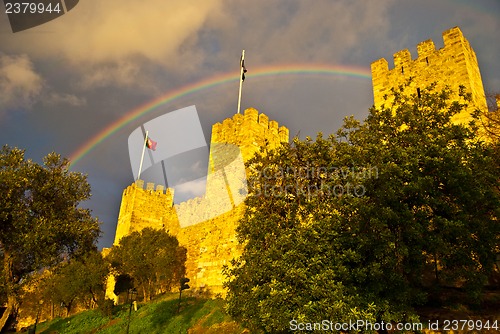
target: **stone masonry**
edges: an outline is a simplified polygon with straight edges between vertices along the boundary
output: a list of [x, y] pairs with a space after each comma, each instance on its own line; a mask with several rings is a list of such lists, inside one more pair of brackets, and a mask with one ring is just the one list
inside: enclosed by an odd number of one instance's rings
[[385, 103], [387, 108], [389, 105], [383, 97], [391, 94], [391, 88], [396, 88], [412, 77], [412, 84], [410, 89], [414, 89], [411, 93], [417, 93], [417, 88], [422, 89], [436, 81], [438, 91], [448, 86], [456, 93], [453, 99], [458, 101], [458, 93], [459, 85], [465, 86], [466, 91], [472, 93], [472, 102], [467, 110], [455, 117], [455, 121], [467, 124], [470, 119], [470, 114], [476, 108], [482, 111], [487, 111], [486, 98], [475, 52], [458, 27], [443, 32], [444, 47], [437, 50], [432, 40], [423, 41], [417, 45], [418, 57], [413, 60], [408, 49], [402, 50], [394, 54], [394, 68], [389, 70], [387, 59], [382, 58], [371, 64], [372, 79], [374, 96], [374, 106], [379, 107]]

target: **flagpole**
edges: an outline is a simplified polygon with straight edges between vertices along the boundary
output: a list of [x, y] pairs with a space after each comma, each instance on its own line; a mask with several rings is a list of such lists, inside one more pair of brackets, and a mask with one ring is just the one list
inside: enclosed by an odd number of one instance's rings
[[146, 146], [148, 138], [148, 131], [146, 131], [146, 134], [143, 147], [141, 159], [138, 175], [137, 179], [139, 181], [142, 168], [143, 162], [145, 151]]
[[243, 64], [244, 60], [245, 50], [242, 50], [242, 54], [240, 62], [240, 77], [239, 88], [238, 107], [237, 112], [239, 115], [240, 111], [241, 102], [242, 88], [243, 79], [244, 69]]

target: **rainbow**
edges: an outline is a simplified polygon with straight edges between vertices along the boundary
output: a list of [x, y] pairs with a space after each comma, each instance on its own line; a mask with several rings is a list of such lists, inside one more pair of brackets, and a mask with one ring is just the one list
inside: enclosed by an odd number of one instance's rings
[[[121, 118], [111, 123], [72, 153], [69, 158], [72, 167], [98, 145], [126, 125], [160, 106], [170, 102], [178, 98], [209, 88], [239, 80], [239, 72], [231, 72], [214, 76], [210, 78], [192, 83], [170, 91], [128, 112]], [[270, 66], [257, 68], [251, 68], [247, 75], [248, 79], [258, 77], [284, 75], [330, 75], [368, 79], [372, 77], [369, 69], [359, 67], [339, 66], [315, 64], [291, 64], [289, 65]]]

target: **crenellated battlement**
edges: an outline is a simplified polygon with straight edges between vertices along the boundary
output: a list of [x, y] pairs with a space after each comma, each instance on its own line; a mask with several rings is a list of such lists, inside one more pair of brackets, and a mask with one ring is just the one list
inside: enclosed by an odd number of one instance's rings
[[443, 48], [437, 50], [432, 40], [423, 41], [417, 45], [417, 57], [413, 60], [410, 51], [406, 49], [396, 52], [393, 56], [394, 67], [390, 70], [387, 60], [382, 58], [373, 62], [371, 67], [374, 97], [374, 105], [378, 107], [390, 105], [390, 101], [386, 101], [385, 97], [390, 95], [390, 90], [404, 84], [411, 78], [413, 93], [433, 83], [437, 83], [438, 90], [448, 86], [454, 91], [458, 100], [459, 85], [465, 86], [466, 90], [472, 94], [472, 103], [467, 110], [455, 118], [456, 122], [468, 123], [474, 109], [486, 110], [486, 101], [480, 73], [475, 53], [459, 28], [455, 27], [442, 33], [444, 44]]
[[282, 144], [282, 142], [288, 142], [289, 138], [289, 130], [284, 126], [279, 127], [278, 121], [270, 120], [268, 116], [262, 113], [260, 114], [255, 108], [249, 108], [244, 111], [244, 114], [237, 114], [230, 118], [225, 119], [222, 123], [217, 123], [212, 126], [212, 133], [211, 144], [218, 143], [234, 144], [240, 148], [243, 158], [245, 162], [255, 155], [262, 147], [270, 149], [274, 149]]
[[236, 114], [231, 118], [227, 118], [221, 123], [217, 123], [213, 125], [211, 143], [231, 143], [239, 146], [245, 144], [245, 134], [252, 134], [261, 137], [268, 137], [268, 142], [273, 142], [276, 146], [282, 142], [288, 142], [289, 138], [289, 130], [284, 126], [279, 127], [278, 122], [269, 119], [269, 117], [263, 113], [259, 114], [257, 110], [253, 108], [249, 108], [244, 111], [244, 114]]
[[429, 39], [418, 44], [417, 46], [417, 50], [418, 58], [422, 58], [431, 56], [436, 50], [435, 46], [433, 41]]
[[223, 139], [231, 139], [235, 132], [244, 128], [252, 128], [257, 129], [257, 126], [261, 127], [265, 133], [268, 129], [273, 134], [278, 134], [280, 141], [288, 141], [289, 131], [285, 126], [279, 127], [278, 122], [269, 119], [269, 117], [263, 113], [259, 114], [257, 110], [253, 108], [249, 108], [244, 111], [244, 114], [236, 114], [231, 118], [227, 118], [221, 123], [214, 124], [212, 128], [212, 142], [223, 142], [227, 143], [227, 141], [223, 141]]
[[[139, 179], [133, 184], [137, 190], [138, 189], [146, 190], [153, 194], [153, 192], [157, 195], [165, 195], [169, 197], [173, 198], [174, 193], [174, 189], [172, 188], [167, 188], [166, 189], [164, 185], [156, 185], [155, 189], [155, 184], [150, 182], [146, 183], [146, 188], [144, 189], [144, 180]], [[134, 191], [134, 187], [129, 187], [124, 191]]]
[[404, 74], [405, 68], [410, 69], [418, 63], [425, 63], [425, 65], [430, 65], [431, 58], [442, 56], [444, 54], [455, 54], [457, 50], [462, 48], [475, 58], [475, 54], [470, 45], [463, 35], [462, 31], [457, 26], [442, 33], [444, 45], [442, 49], [436, 50], [434, 42], [430, 39], [419, 43], [417, 46], [417, 58], [413, 59], [409, 49], [404, 49], [394, 53], [393, 58], [394, 67], [389, 70], [389, 65], [386, 59], [382, 58], [376, 61], [371, 64], [372, 76], [384, 75], [389, 71], [395, 71]]

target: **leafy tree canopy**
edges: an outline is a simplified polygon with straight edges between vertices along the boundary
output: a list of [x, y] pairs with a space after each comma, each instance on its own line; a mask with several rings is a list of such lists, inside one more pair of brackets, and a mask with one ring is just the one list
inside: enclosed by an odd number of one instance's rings
[[51, 275], [48, 275], [43, 281], [44, 293], [45, 297], [53, 303], [65, 307], [68, 315], [74, 305], [74, 301], [78, 301], [80, 305], [88, 306], [90, 300], [97, 304], [103, 302], [106, 286], [106, 282], [109, 272], [109, 265], [103, 258], [100, 252], [96, 251], [92, 251], [77, 259], [62, 263], [59, 267], [54, 269]]
[[68, 171], [68, 161], [53, 153], [46, 155], [42, 166], [25, 158], [23, 150], [4, 146], [0, 151], [0, 256], [3, 265], [1, 273], [4, 286], [2, 290], [8, 301], [8, 307], [0, 322], [1, 329], [10, 313], [18, 307], [18, 295], [22, 286], [33, 272], [52, 266], [71, 256], [82, 254], [95, 247], [95, 243], [100, 233], [98, 220], [92, 217], [90, 211], [79, 207], [80, 202], [90, 198], [90, 187], [84, 174]]
[[339, 322], [361, 319], [386, 322], [415, 320], [413, 307], [425, 302], [431, 288], [438, 286], [464, 287], [473, 298], [478, 296], [493, 268], [499, 244], [499, 225], [497, 221], [499, 204], [498, 183], [500, 172], [491, 146], [479, 140], [475, 124], [465, 125], [454, 124], [451, 119], [466, 106], [469, 97], [461, 90], [461, 101], [450, 101], [451, 91], [447, 89], [437, 93], [432, 85], [418, 94], [403, 96], [404, 87], [393, 91], [393, 103], [380, 109], [372, 108], [364, 123], [348, 117], [338, 133], [324, 140], [320, 134], [315, 141], [294, 139], [293, 143], [268, 154], [258, 156], [250, 162], [249, 195], [246, 200], [246, 212], [237, 230], [240, 240], [245, 246], [242, 257], [226, 270], [228, 291], [227, 306], [229, 313], [251, 327], [270, 332], [287, 332], [290, 328], [290, 321], [319, 322], [324, 319]]
[[171, 287], [173, 283], [178, 281], [185, 274], [186, 249], [178, 244], [177, 238], [171, 235], [164, 230], [159, 230], [148, 227], [130, 234], [121, 239], [119, 245], [113, 247], [108, 257], [113, 267], [118, 274], [125, 274], [131, 277], [139, 289], [142, 289], [145, 301], [149, 299], [159, 291], [168, 291]]

